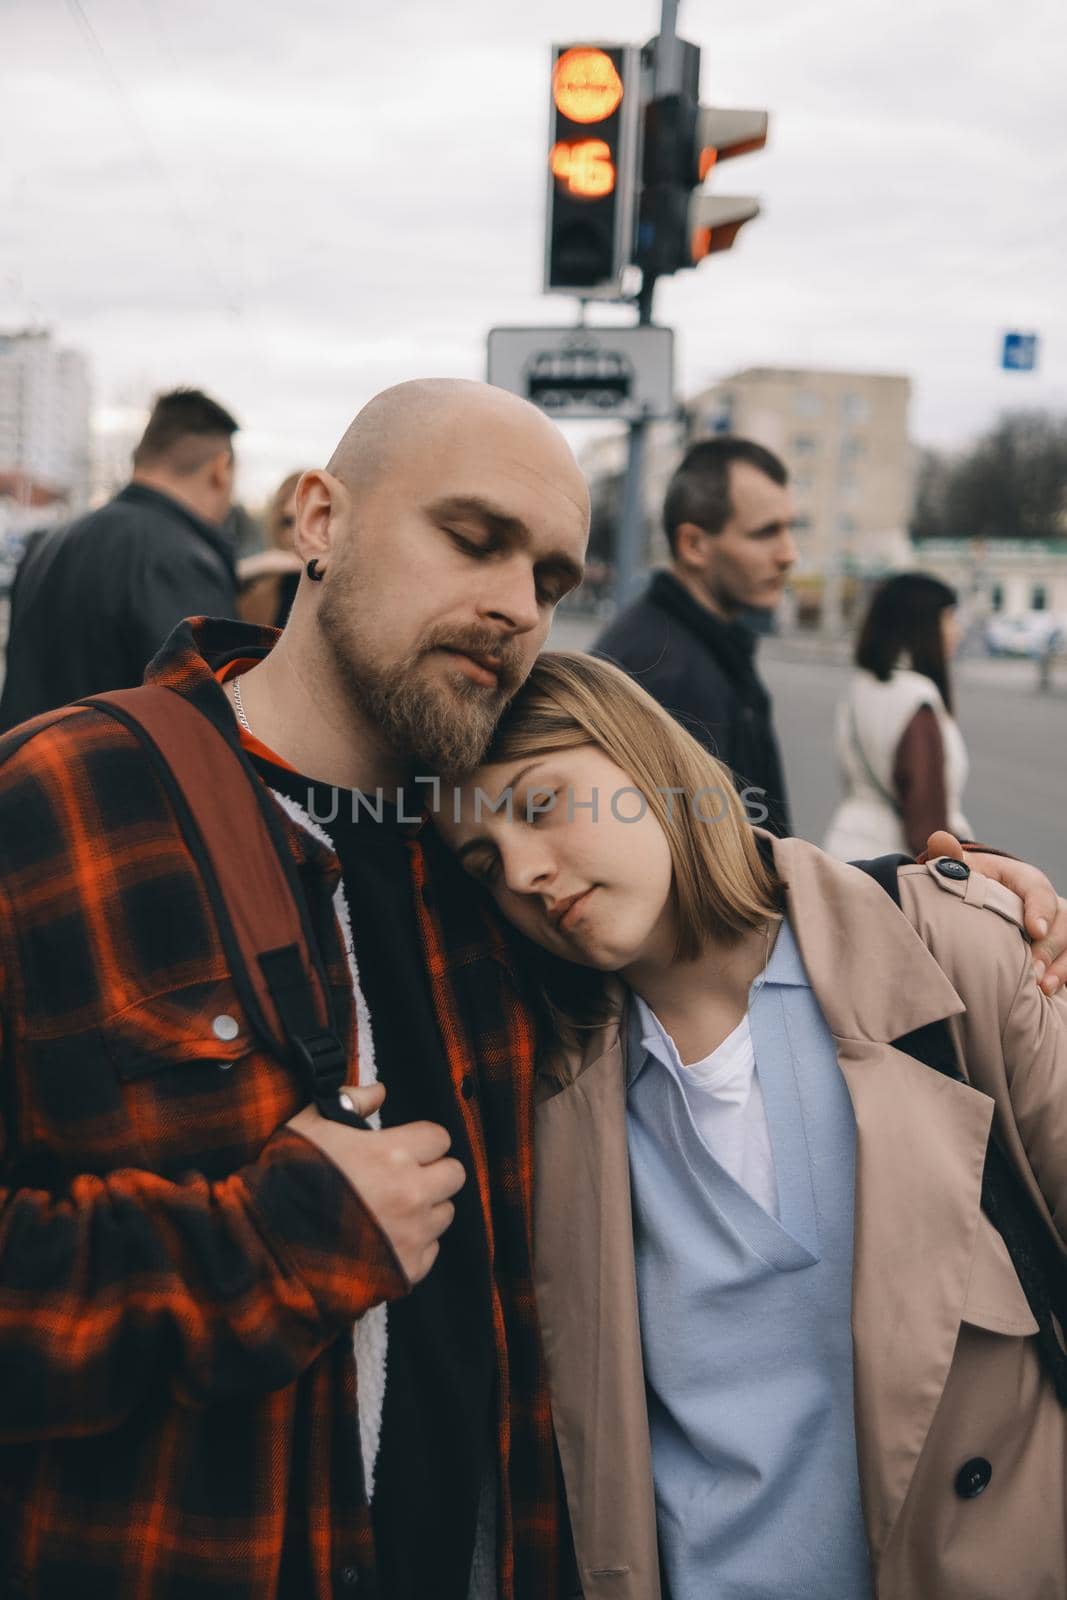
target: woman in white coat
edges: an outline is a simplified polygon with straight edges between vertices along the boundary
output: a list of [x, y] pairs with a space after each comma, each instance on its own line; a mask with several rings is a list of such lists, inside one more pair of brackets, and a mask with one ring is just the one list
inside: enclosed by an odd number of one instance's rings
[[909, 573], [891, 577], [875, 592], [857, 643], [856, 668], [837, 714], [835, 744], [846, 795], [833, 816], [823, 849], [842, 860], [864, 859], [898, 851], [916, 855], [934, 829], [947, 829], [964, 839], [974, 835], [960, 807], [969, 764], [963, 739], [954, 717], [949, 664], [958, 642], [955, 591], [933, 576]]

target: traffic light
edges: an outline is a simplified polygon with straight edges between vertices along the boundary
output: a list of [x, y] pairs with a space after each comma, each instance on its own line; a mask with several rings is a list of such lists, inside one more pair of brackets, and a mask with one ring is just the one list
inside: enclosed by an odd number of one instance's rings
[[545, 289], [592, 297], [619, 298], [622, 274], [631, 257], [639, 116], [640, 50], [621, 45], [553, 46], [552, 95], [547, 181]]
[[649, 279], [692, 267], [708, 255], [731, 247], [742, 224], [759, 214], [759, 202], [751, 197], [719, 196], [700, 191], [698, 187], [722, 161], [763, 148], [767, 140], [767, 112], [702, 107], [699, 103], [700, 48], [681, 40], [681, 91], [651, 99], [645, 110], [641, 197], [634, 259]]

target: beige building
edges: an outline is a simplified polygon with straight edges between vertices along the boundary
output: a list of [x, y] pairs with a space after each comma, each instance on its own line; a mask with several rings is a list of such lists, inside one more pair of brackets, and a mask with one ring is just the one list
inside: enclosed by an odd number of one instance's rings
[[723, 379], [690, 400], [691, 437], [727, 432], [756, 440], [778, 454], [788, 466], [797, 504], [799, 557], [797, 574], [871, 573], [907, 559], [907, 527], [913, 498], [913, 457], [908, 435], [909, 379], [903, 376], [775, 368], [750, 368]]

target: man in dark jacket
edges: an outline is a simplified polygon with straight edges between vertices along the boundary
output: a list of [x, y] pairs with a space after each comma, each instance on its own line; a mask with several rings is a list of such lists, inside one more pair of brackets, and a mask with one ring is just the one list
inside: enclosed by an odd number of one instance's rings
[[220, 527], [231, 506], [234, 474], [232, 436], [238, 425], [230, 414], [198, 390], [178, 390], [159, 398], [133, 457], [133, 479], [110, 503], [65, 527], [40, 533], [31, 540], [17, 571], [12, 592], [6, 674], [0, 706], [0, 730], [88, 694], [140, 684], [146, 666], [180, 619], [190, 615], [235, 615], [235, 574], [232, 550]]
[[744, 611], [771, 611], [781, 599], [787, 573], [797, 557], [792, 530], [794, 512], [785, 465], [762, 445], [724, 435], [693, 444], [672, 477], [665, 500], [664, 525], [672, 556], [671, 568], [655, 573], [645, 594], [616, 618], [596, 643], [596, 652], [621, 665], [714, 754], [731, 768], [751, 819], [784, 836], [791, 831], [785, 784], [769, 695], [755, 668], [756, 635], [740, 619]]

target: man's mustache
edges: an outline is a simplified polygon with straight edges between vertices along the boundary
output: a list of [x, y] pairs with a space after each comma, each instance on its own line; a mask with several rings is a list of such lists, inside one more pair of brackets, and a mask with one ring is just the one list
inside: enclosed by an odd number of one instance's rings
[[454, 650], [480, 657], [491, 658], [498, 673], [498, 689], [510, 696], [520, 687], [525, 675], [523, 670], [521, 650], [516, 639], [502, 639], [499, 634], [489, 629], [470, 628], [458, 630], [435, 630], [427, 639], [423, 647], [424, 651], [439, 649]]

